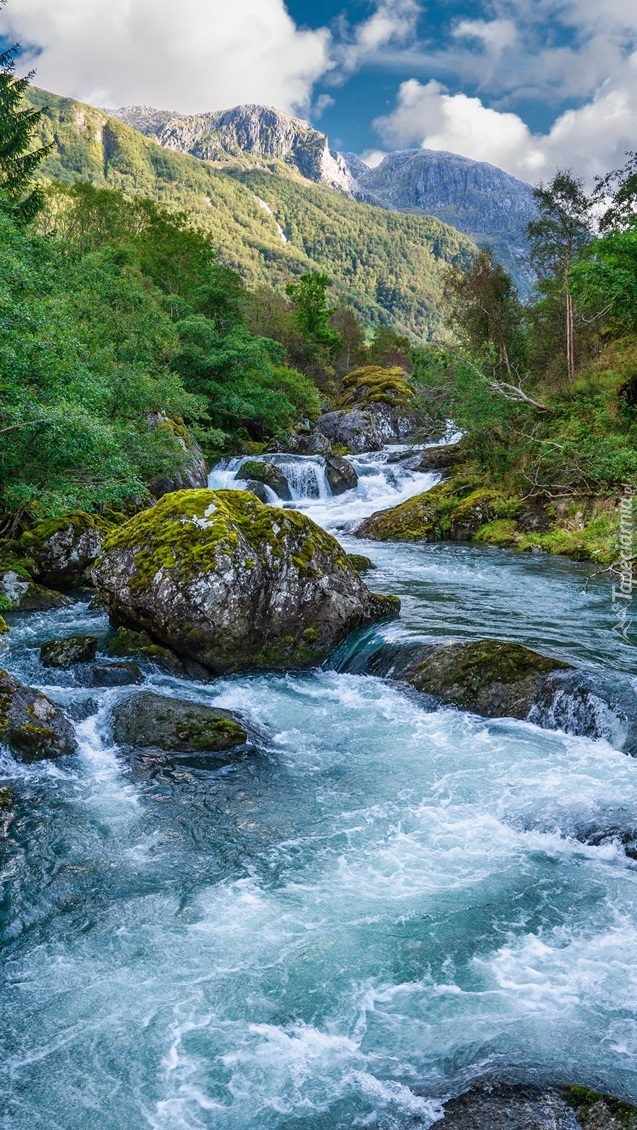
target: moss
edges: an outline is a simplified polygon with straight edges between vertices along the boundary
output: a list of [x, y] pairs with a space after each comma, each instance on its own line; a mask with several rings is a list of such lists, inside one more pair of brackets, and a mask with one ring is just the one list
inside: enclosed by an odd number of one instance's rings
[[515, 546], [518, 544], [520, 537], [515, 521], [508, 519], [496, 519], [480, 528], [475, 535], [475, 540], [480, 542], [498, 547], [506, 547]]
[[438, 484], [429, 491], [411, 498], [391, 509], [373, 514], [357, 531], [357, 536], [383, 541], [435, 541], [450, 535], [451, 517], [461, 502], [475, 491], [475, 483], [469, 479], [454, 479]]
[[348, 560], [350, 564], [359, 574], [368, 571], [374, 570], [377, 568], [370, 558], [361, 554], [350, 554], [348, 556]]
[[414, 392], [409, 383], [403, 370], [399, 367], [384, 368], [377, 366], [364, 366], [353, 371], [343, 379], [343, 395], [341, 399], [341, 407], [349, 407], [355, 404], [361, 406], [368, 404], [385, 403], [391, 406], [406, 405], [414, 399]]
[[574, 520], [557, 516], [555, 524], [547, 533], [521, 535], [517, 546], [523, 550], [530, 550], [536, 547], [550, 554], [567, 556], [575, 560], [598, 562], [602, 564], [611, 564], [621, 556], [618, 543], [619, 529], [619, 519], [616, 513], [603, 513], [596, 516]]
[[19, 546], [25, 551], [38, 551], [57, 533], [72, 525], [78, 534], [87, 528], [94, 529], [104, 536], [112, 529], [112, 523], [98, 515], [82, 511], [77, 511], [58, 518], [53, 518], [43, 521], [24, 533], [20, 539]]
[[637, 1130], [637, 1108], [630, 1104], [613, 1096], [608, 1096], [581, 1086], [565, 1086], [563, 1090], [565, 1097], [573, 1108], [584, 1129], [586, 1129], [590, 1117], [594, 1112], [594, 1108], [605, 1107], [604, 1113], [608, 1112], [622, 1130]]
[[[0, 613], [12, 611], [12, 603], [6, 594], [0, 591]], [[8, 630], [4, 621], [1, 620], [1, 614], [0, 616], [0, 632]], [[1, 627], [4, 623], [5, 627]]]
[[115, 635], [109, 642], [107, 650], [110, 657], [115, 658], [125, 658], [129, 657], [146, 658], [153, 660], [170, 660], [174, 658], [170, 650], [154, 642], [146, 633], [120, 628]]

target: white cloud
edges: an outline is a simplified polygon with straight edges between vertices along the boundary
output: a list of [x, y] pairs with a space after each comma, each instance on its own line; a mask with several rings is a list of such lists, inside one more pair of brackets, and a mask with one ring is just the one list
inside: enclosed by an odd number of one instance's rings
[[12, 0], [2, 16], [8, 34], [19, 38], [25, 47], [33, 49], [33, 63], [37, 70], [36, 83], [48, 89], [97, 104], [115, 106], [140, 102], [187, 112], [205, 111], [247, 102], [273, 104], [285, 110], [302, 110], [308, 107], [315, 82], [331, 69], [331, 36], [327, 29], [300, 30], [288, 14], [283, 0], [181, 0], [177, 4], [172, 0]]
[[434, 79], [424, 85], [413, 78], [401, 85], [395, 110], [374, 123], [380, 137], [387, 146], [399, 148], [416, 145], [437, 150], [448, 150], [476, 160], [488, 161], [523, 179], [534, 182], [551, 176], [557, 167], [571, 168], [590, 183], [595, 176], [623, 164], [625, 152], [635, 146], [635, 120], [637, 116], [637, 56], [636, 52], [627, 59], [611, 80], [607, 80], [588, 103], [560, 115], [547, 134], [533, 134], [518, 114], [499, 111], [486, 107], [478, 97], [450, 93]]
[[490, 21], [465, 19], [459, 22], [453, 29], [454, 38], [465, 39], [475, 39], [481, 42], [487, 50], [499, 55], [505, 50], [515, 46], [518, 40], [518, 30], [515, 22], [509, 19], [497, 19]]
[[364, 62], [376, 59], [382, 51], [389, 46], [395, 47], [405, 43], [415, 36], [420, 7], [418, 0], [378, 0], [376, 10], [368, 19], [357, 25], [354, 31], [341, 47], [338, 53], [339, 61], [345, 72], [353, 70]]

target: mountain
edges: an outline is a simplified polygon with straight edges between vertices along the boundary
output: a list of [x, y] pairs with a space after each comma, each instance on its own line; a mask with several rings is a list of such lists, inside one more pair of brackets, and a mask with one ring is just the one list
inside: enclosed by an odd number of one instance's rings
[[471, 160], [453, 153], [423, 149], [411, 149], [390, 153], [376, 168], [368, 168], [357, 158], [347, 155], [345, 159], [355, 184], [354, 192], [360, 198], [403, 213], [433, 215], [466, 234], [480, 247], [491, 246], [497, 259], [513, 276], [522, 295], [527, 296], [534, 282], [534, 275], [527, 262], [526, 226], [536, 213], [532, 187], [491, 164]]
[[328, 137], [312, 128], [308, 122], [290, 116], [275, 108], [255, 105], [242, 105], [228, 110], [197, 115], [185, 115], [143, 107], [126, 107], [109, 113], [164, 147], [193, 156], [201, 160], [217, 162], [235, 161], [247, 155], [259, 158], [277, 158], [307, 179], [349, 192], [353, 190], [355, 183], [345, 158], [329, 148]]
[[[196, 130], [189, 135], [191, 147], [209, 146], [220, 155], [216, 162], [176, 150], [189, 139], [172, 133], [173, 147], [165, 147], [145, 134], [156, 111], [120, 111], [116, 117], [93, 107], [32, 88], [29, 93], [31, 103], [44, 111], [40, 136], [54, 147], [40, 170], [42, 178], [70, 184], [85, 180], [99, 187], [119, 188], [128, 195], [144, 194], [172, 210], [187, 211], [198, 224], [213, 234], [221, 262], [237, 270], [251, 287], [266, 284], [280, 288], [304, 272], [327, 271], [338, 295], [372, 323], [389, 322], [418, 341], [432, 338], [442, 325], [442, 283], [447, 264], [465, 268], [475, 256], [475, 247], [467, 237], [433, 217], [395, 213], [381, 206], [362, 203], [324, 181], [332, 175], [321, 136], [310, 129], [304, 134], [305, 124], [274, 111], [271, 130], [263, 114], [247, 107], [245, 116], [231, 112], [207, 117], [223, 124], [207, 136], [198, 117]], [[176, 130], [176, 116], [159, 114], [154, 128]], [[124, 116], [138, 122], [135, 128], [123, 121]], [[241, 141], [252, 146], [250, 152], [241, 148]], [[226, 148], [215, 150], [218, 137]]]

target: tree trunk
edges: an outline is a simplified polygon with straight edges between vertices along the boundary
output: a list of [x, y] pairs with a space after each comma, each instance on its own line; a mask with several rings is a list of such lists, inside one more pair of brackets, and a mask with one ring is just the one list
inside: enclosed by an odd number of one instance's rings
[[569, 382], [573, 382], [575, 377], [575, 361], [574, 338], [574, 312], [573, 299], [569, 288], [567, 286], [566, 293], [566, 336], [567, 370]]

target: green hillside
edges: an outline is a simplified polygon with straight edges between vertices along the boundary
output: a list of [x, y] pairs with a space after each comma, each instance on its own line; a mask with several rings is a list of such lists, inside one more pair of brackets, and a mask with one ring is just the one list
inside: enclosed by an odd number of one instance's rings
[[[174, 210], [186, 210], [215, 238], [221, 262], [239, 271], [250, 288], [265, 283], [281, 288], [293, 277], [318, 269], [328, 272], [340, 297], [373, 323], [391, 321], [396, 328], [419, 340], [433, 338], [442, 325], [441, 284], [445, 264], [468, 265], [475, 251], [473, 244], [458, 232], [432, 217], [397, 214], [352, 200], [339, 191], [318, 185], [289, 172], [280, 162], [256, 163], [248, 158], [218, 166], [163, 148], [101, 110], [33, 88], [28, 94], [32, 103], [45, 109], [41, 137], [54, 146], [41, 171], [42, 178], [69, 183], [87, 181], [99, 187], [117, 187], [128, 195], [143, 194]], [[268, 204], [274, 215], [268, 213], [257, 197]], [[289, 240], [284, 243], [276, 222]]]

